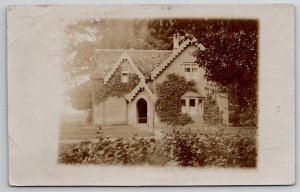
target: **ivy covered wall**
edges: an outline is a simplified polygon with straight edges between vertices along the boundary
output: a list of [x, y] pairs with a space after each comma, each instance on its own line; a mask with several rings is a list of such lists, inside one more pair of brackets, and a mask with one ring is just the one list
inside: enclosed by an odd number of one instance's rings
[[181, 98], [186, 92], [191, 91], [197, 92], [196, 85], [194, 81], [186, 81], [184, 77], [173, 73], [167, 75], [167, 80], [163, 81], [164, 82], [156, 84], [157, 100], [155, 103], [155, 109], [160, 121], [168, 125], [175, 126], [179, 126], [177, 125], [183, 126], [193, 122], [191, 117], [187, 114], [181, 113]]
[[123, 97], [127, 94], [131, 92], [138, 84], [140, 80], [140, 78], [135, 74], [129, 73], [129, 78], [127, 83], [122, 83], [121, 80], [121, 72], [120, 68], [118, 68], [113, 75], [109, 81], [105, 84], [104, 85], [103, 80], [94, 80], [93, 85], [93, 95], [95, 104], [97, 104], [104, 101], [109, 97]]

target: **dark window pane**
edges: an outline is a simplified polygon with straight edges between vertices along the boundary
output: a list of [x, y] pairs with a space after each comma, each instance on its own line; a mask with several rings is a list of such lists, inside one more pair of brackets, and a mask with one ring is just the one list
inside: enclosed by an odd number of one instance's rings
[[195, 107], [195, 99], [190, 99], [189, 101], [189, 105], [192, 107]]
[[190, 72], [190, 68], [185, 68], [185, 72]]

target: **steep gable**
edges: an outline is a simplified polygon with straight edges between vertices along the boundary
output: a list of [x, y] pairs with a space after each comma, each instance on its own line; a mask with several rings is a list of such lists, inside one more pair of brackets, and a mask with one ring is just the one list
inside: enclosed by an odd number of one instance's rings
[[118, 63], [122, 57], [125, 58], [124, 53], [126, 53], [133, 63], [144, 76], [147, 80], [149, 78], [150, 74], [153, 70], [167, 59], [173, 52], [172, 50], [124, 50], [102, 49], [97, 49], [95, 52], [95, 68], [93, 76], [96, 78], [104, 78]]
[[180, 45], [178, 49], [174, 50], [174, 52], [160, 65], [154, 69], [151, 73], [151, 78], [152, 80], [156, 78], [165, 68], [169, 66], [169, 64], [185, 50], [188, 46], [193, 45], [197, 46], [200, 50], [205, 50], [205, 47], [200, 43], [198, 43], [197, 38], [196, 40], [195, 38], [191, 40], [189, 39], [185, 41]]
[[129, 64], [130, 65], [132, 69], [131, 73], [133, 72], [141, 79], [139, 80], [144, 80], [145, 78], [143, 74], [141, 72], [133, 62], [131, 58], [127, 53], [128, 52], [124, 52], [118, 60], [108, 72], [104, 77], [104, 84], [106, 84], [116, 71], [121, 64], [124, 63], [124, 62]]

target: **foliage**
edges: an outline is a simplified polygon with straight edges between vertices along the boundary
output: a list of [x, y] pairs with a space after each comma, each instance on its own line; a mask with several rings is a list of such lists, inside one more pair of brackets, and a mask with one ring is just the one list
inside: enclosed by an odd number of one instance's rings
[[253, 134], [245, 135], [239, 134], [231, 135], [222, 131], [222, 130], [216, 133], [208, 133], [202, 134], [189, 131], [175, 131], [175, 130], [171, 133], [166, 135], [164, 138], [166, 142], [168, 147], [165, 149], [170, 155], [177, 162], [179, 166], [185, 166], [183, 167], [192, 166], [209, 166], [232, 167], [256, 167], [256, 136]]
[[223, 119], [222, 116], [222, 115], [218, 107], [215, 95], [214, 93], [208, 93], [204, 101], [204, 112], [203, 117], [205, 121], [208, 125], [217, 125], [221, 124]]
[[74, 109], [81, 110], [85, 110], [85, 111], [91, 108], [92, 104], [92, 87], [90, 81], [87, 81], [87, 82], [80, 84], [74, 87], [70, 92], [71, 104]]
[[155, 109], [161, 122], [163, 122], [169, 125], [175, 126], [179, 125], [183, 126], [187, 124], [192, 122], [191, 117], [187, 114], [183, 114], [181, 111], [181, 97], [188, 91], [192, 91], [196, 92], [197, 90], [195, 86], [195, 82], [191, 81], [186, 81], [184, 77], [174, 74], [168, 74], [166, 80], [160, 84], [156, 85], [157, 96], [157, 100], [155, 103]]
[[99, 80], [94, 82], [94, 99], [95, 103], [98, 103], [103, 101], [109, 97], [114, 97], [114, 96], [118, 97], [122, 97], [126, 94], [130, 93], [138, 84], [140, 80], [138, 76], [135, 74], [129, 74], [129, 78], [127, 83], [122, 83], [121, 80], [121, 71], [118, 67], [114, 74], [109, 81], [105, 84], [103, 84], [103, 80]]
[[76, 144], [63, 144], [60, 149], [59, 154], [59, 162], [69, 164], [107, 164], [138, 165], [142, 164], [168, 166], [197, 167], [207, 166], [226, 167], [247, 167], [251, 168], [256, 167], [256, 134], [227, 133], [223, 131], [203, 133], [199, 131], [192, 130], [178, 131], [174, 130], [159, 139], [149, 138], [148, 139], [135, 137], [129, 138], [114, 138], [106, 137], [101, 134], [96, 142], [87, 141]]
[[204, 67], [207, 79], [218, 83], [228, 88], [230, 103], [231, 118], [235, 125], [255, 126], [257, 124], [256, 120], [257, 112], [257, 88], [258, 42], [258, 22], [255, 20], [240, 21], [238, 20], [234, 22], [226, 21], [220, 21], [213, 25], [209, 33], [201, 33], [200, 38], [204, 40], [202, 42], [207, 49], [204, 51], [199, 51], [196, 53], [197, 61], [201, 67]]
[[86, 164], [90, 163], [99, 164], [121, 164], [126, 165], [128, 164], [133, 165], [138, 164], [153, 163], [151, 156], [155, 153], [156, 147], [156, 140], [152, 139], [136, 138], [137, 137], [129, 138], [110, 138], [100, 135], [97, 142], [93, 142], [89, 141], [82, 142], [76, 145], [70, 145], [61, 151], [59, 159], [59, 162], [64, 163], [71, 164], [82, 163]]

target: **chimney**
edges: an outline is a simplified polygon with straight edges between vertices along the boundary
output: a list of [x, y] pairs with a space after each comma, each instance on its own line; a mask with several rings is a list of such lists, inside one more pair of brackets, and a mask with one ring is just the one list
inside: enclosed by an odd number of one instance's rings
[[173, 33], [173, 50], [177, 50], [179, 48], [180, 44], [180, 39], [181, 37], [179, 33], [175, 33], [174, 35]]

